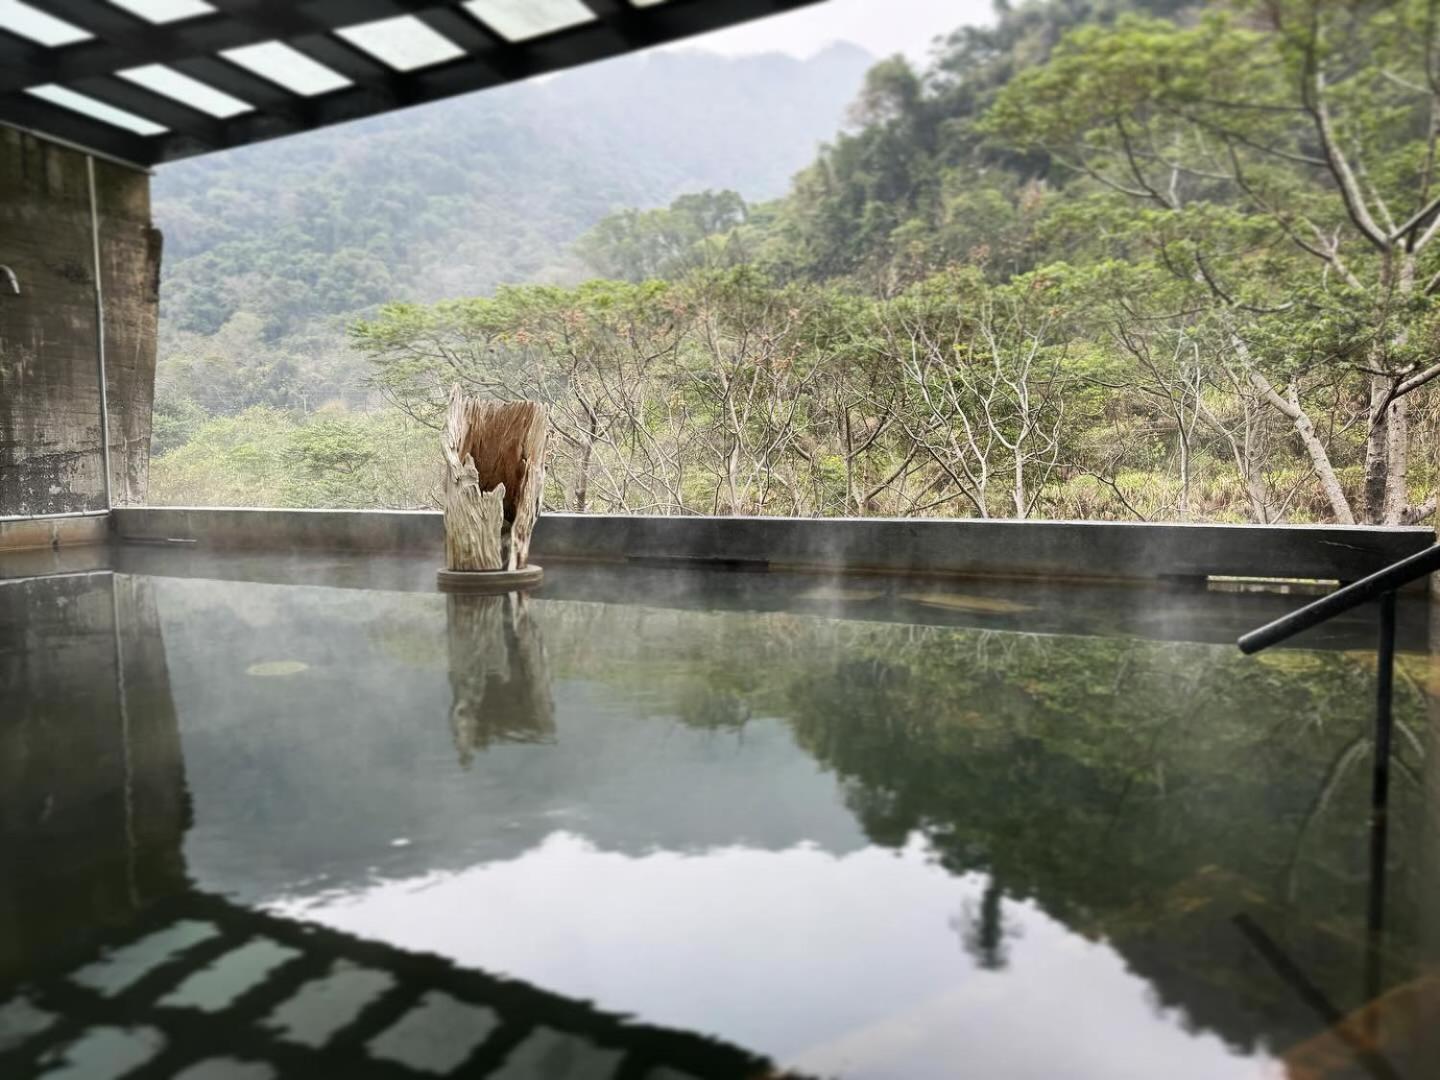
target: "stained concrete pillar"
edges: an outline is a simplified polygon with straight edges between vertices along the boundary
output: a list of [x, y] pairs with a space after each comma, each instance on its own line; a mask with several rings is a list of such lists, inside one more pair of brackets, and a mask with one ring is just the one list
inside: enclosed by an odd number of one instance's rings
[[[96, 263], [87, 154], [0, 125], [0, 264], [13, 272], [17, 295], [6, 272], [0, 270], [0, 517], [105, 510], [96, 295]], [[104, 331], [109, 428], [111, 500], [116, 506], [145, 501], [154, 385], [161, 240], [151, 221], [148, 173], [103, 159], [94, 159], [95, 205], [98, 222], [100, 291], [104, 299]]]

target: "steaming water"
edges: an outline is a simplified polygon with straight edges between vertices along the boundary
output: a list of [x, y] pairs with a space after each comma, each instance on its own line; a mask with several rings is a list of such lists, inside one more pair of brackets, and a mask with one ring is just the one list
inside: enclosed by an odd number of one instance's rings
[[[1359, 638], [1247, 659], [1220, 641], [1258, 619], [1243, 601], [1128, 593], [1129, 621], [1090, 594], [862, 580], [823, 583], [739, 575], [563, 574], [528, 602], [452, 599], [429, 593], [170, 576], [198, 564], [150, 574], [94, 574], [0, 584], [0, 842], [0, 1075], [101, 1064], [85, 1075], [121, 1075], [128, 1062], [167, 1076], [210, 1053], [278, 1075], [324, 1075], [327, 1059], [420, 1076], [463, 1066], [520, 1076], [734, 1075], [754, 1054], [796, 1074], [865, 1077], [1196, 1077], [1436, 1075], [1424, 1032], [1388, 1028], [1390, 1003], [1423, 1001], [1438, 927], [1424, 813], [1436, 769], [1424, 761], [1429, 657], [1402, 657], [1399, 746], [1381, 937], [1369, 937], [1367, 720], [1374, 665]], [[1379, 1056], [1326, 1029], [1379, 997]], [[402, 1021], [432, 1025], [424, 1041], [374, 1034]], [[109, 997], [83, 989], [90, 977], [120, 987]]]

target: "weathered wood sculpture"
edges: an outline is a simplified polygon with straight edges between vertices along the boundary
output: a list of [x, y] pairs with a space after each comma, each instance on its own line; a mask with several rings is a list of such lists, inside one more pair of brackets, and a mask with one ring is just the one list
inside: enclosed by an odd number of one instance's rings
[[482, 596], [450, 595], [447, 599], [447, 629], [452, 705], [450, 719], [454, 745], [462, 767], [469, 767], [475, 755], [498, 743], [553, 743], [555, 739], [554, 707], [543, 640], [522, 593], [510, 592], [502, 595]]
[[528, 566], [529, 547], [540, 504], [548, 418], [544, 404], [531, 401], [503, 402], [467, 397], [456, 384], [451, 391], [442, 443], [445, 461], [443, 503], [447, 564], [438, 577], [442, 588], [516, 586], [539, 581], [539, 568]]

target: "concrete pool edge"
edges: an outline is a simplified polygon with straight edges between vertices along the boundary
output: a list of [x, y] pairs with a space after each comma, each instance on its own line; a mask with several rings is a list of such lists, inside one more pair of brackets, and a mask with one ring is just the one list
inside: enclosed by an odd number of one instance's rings
[[[839, 572], [932, 573], [1001, 577], [1118, 580], [1229, 577], [1353, 580], [1435, 543], [1435, 532], [1424, 526], [1238, 525], [928, 519], [821, 519], [548, 514], [537, 523], [533, 549], [536, 559], [666, 563], [701, 566], [731, 565]], [[314, 510], [171, 507], [125, 507], [110, 513], [113, 537], [128, 542], [192, 542], [200, 546], [233, 549], [355, 552], [442, 553], [442, 515], [436, 511]]]
[[107, 511], [98, 511], [27, 517], [23, 516], [0, 516], [0, 553], [43, 550], [69, 546], [102, 543], [109, 537], [110, 528]]

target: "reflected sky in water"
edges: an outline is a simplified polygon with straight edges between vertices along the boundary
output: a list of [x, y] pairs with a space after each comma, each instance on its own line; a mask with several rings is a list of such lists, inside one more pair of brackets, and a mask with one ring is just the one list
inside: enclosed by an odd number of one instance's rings
[[636, 857], [600, 850], [575, 833], [556, 831], [517, 858], [452, 873], [388, 882], [311, 902], [286, 902], [279, 910], [345, 930], [495, 969], [669, 1026], [718, 1032], [806, 1074], [878, 1077], [952, 1077], [959, 1062], [979, 1076], [1054, 1077], [1062, 1061], [1069, 1076], [1202, 1078], [1272, 1075], [1268, 1054], [1236, 1054], [1211, 1033], [1186, 1031], [1183, 1015], [1159, 1008], [1148, 988], [1105, 943], [1086, 941], [1029, 903], [1002, 902], [1006, 963], [1001, 971], [985, 971], [965, 946], [988, 885], [983, 875], [952, 876], [937, 866], [918, 837], [898, 852], [871, 847], [837, 856], [808, 845], [773, 852], [737, 847], [692, 854], [658, 851]]

